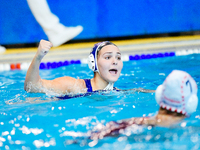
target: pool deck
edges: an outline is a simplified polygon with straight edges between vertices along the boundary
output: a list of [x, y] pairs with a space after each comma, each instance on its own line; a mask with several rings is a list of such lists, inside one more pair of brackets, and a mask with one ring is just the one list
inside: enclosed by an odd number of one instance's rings
[[[118, 45], [118, 46], [122, 53], [122, 55], [132, 55], [139, 54], [156, 53], [163, 52], [178, 51], [192, 49], [200, 49], [200, 35], [193, 35], [191, 36], [166, 37], [139, 39], [125, 40], [111, 41]], [[78, 60], [82, 59], [87, 58], [88, 54], [90, 53], [91, 49], [96, 42], [88, 42], [86, 43], [79, 43], [67, 44], [57, 47], [51, 49], [48, 54], [44, 57], [43, 62], [48, 62], [71, 60]], [[0, 64], [22, 63], [25, 62], [30, 63], [37, 50], [37, 46], [32, 48], [25, 48], [11, 49], [7, 49], [4, 53], [0, 53]]]

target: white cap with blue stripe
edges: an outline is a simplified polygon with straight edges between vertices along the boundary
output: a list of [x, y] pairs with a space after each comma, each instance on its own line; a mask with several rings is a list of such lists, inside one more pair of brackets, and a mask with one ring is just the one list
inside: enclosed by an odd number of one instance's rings
[[197, 85], [194, 79], [187, 73], [183, 71], [178, 70], [174, 70], [169, 74], [165, 80], [162, 85], [158, 86], [158, 87], [156, 90], [156, 95], [155, 93], [157, 103], [161, 106], [160, 107], [164, 108], [168, 110], [186, 115], [190, 115], [191, 113], [195, 112], [198, 104], [197, 89]]
[[[98, 68], [97, 61], [97, 54], [103, 47], [108, 45], [112, 45], [116, 46], [115, 44], [109, 41], [102, 41], [104, 42], [100, 42], [94, 45], [95, 46], [91, 49], [93, 50], [91, 51], [89, 56], [88, 57], [88, 65], [90, 69], [94, 72], [98, 72], [100, 76], [101, 76], [101, 75]], [[104, 89], [105, 90], [113, 90], [113, 87], [114, 83], [110, 82], [109, 83]]]

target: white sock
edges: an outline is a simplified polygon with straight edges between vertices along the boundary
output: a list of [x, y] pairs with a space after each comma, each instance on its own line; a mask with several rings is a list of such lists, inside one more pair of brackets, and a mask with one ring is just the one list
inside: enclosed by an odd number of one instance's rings
[[27, 0], [29, 6], [32, 13], [37, 21], [43, 29], [45, 33], [48, 37], [49, 41], [51, 41], [52, 42], [54, 47], [57, 46], [58, 46], [72, 39], [76, 36], [81, 32], [82, 32], [83, 28], [82, 26], [72, 27], [66, 27], [62, 24], [59, 22], [59, 18], [51, 12], [51, 11], [46, 0]]

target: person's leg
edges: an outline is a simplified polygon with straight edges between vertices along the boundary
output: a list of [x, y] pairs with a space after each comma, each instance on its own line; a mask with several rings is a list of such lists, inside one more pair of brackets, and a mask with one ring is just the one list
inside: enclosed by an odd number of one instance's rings
[[82, 32], [83, 28], [82, 26], [72, 27], [66, 27], [62, 24], [59, 22], [59, 18], [51, 12], [51, 11], [46, 0], [27, 0], [29, 6], [32, 13], [39, 24], [40, 24], [48, 38], [53, 44], [54, 47], [58, 46], [72, 39]]
[[6, 50], [6, 48], [0, 45], [0, 53], [7, 51]]

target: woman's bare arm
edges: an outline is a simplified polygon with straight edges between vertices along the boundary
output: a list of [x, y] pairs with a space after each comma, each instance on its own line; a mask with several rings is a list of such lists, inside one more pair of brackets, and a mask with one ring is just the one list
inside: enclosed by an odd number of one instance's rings
[[42, 79], [41, 78], [39, 74], [39, 67], [41, 62], [43, 58], [48, 52], [52, 46], [53, 46], [51, 42], [43, 40], [41, 40], [39, 44], [37, 52], [32, 61], [27, 72], [25, 81], [24, 85], [24, 89], [29, 92], [38, 93], [45, 93], [48, 91], [52, 91], [58, 93], [63, 93], [72, 92], [76, 93], [81, 92], [82, 89], [86, 87], [85, 86], [84, 81], [80, 79], [76, 79], [71, 77], [63, 77], [52, 80], [48, 80]]
[[[40, 91], [36, 89], [40, 89], [42, 85], [42, 81], [40, 76], [39, 73], [39, 67], [41, 62], [43, 58], [48, 52], [52, 46], [53, 46], [51, 42], [43, 40], [41, 40], [39, 44], [38, 49], [35, 56], [34, 57], [29, 67], [27, 72], [25, 81], [24, 85], [24, 89], [27, 91], [32, 92], [38, 92]], [[36, 88], [31, 88], [30, 85], [31, 84], [34, 87]]]

